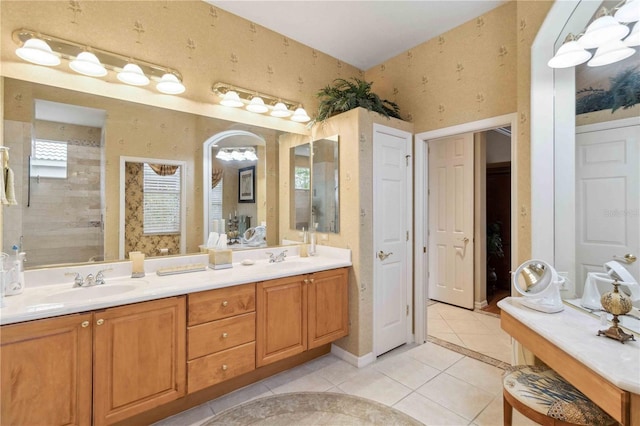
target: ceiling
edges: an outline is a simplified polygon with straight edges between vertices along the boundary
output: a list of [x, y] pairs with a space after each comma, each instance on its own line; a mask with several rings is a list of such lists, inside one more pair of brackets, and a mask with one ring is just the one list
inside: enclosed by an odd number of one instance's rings
[[210, 4], [258, 24], [363, 70], [367, 70], [411, 48], [504, 4], [507, 0], [364, 0], [352, 1], [330, 0], [321, 1], [243, 0], [205, 0]]

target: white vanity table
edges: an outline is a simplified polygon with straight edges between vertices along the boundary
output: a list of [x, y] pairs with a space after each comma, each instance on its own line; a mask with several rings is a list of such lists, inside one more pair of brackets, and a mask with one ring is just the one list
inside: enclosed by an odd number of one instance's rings
[[597, 331], [608, 327], [601, 325], [599, 319], [568, 306], [560, 313], [548, 314], [532, 310], [521, 305], [516, 298], [508, 297], [497, 304], [501, 309], [501, 327], [515, 339], [587, 396], [620, 423], [624, 425], [640, 425], [640, 341], [629, 341], [623, 344], [617, 341], [597, 335]]

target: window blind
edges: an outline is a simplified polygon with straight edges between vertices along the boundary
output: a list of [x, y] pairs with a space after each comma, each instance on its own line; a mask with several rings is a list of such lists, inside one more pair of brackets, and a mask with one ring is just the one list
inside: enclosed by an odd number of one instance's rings
[[143, 187], [144, 195], [143, 199], [144, 209], [144, 234], [158, 234], [175, 233], [180, 231], [180, 167], [173, 175], [161, 176], [156, 173], [145, 163], [143, 167], [143, 177], [144, 183]]

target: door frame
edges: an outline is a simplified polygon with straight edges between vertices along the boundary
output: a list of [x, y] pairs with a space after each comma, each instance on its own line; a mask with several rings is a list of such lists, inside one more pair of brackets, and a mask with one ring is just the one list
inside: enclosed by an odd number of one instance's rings
[[[411, 132], [401, 130], [375, 123], [373, 123], [373, 130], [372, 135], [373, 143], [373, 149], [376, 150], [375, 139], [375, 133], [387, 133], [398, 137], [405, 138], [406, 144], [405, 148], [410, 162], [408, 167], [406, 167], [406, 180], [407, 196], [405, 208], [405, 218], [409, 237], [406, 241], [405, 245], [406, 253], [406, 260], [405, 271], [407, 279], [406, 286], [407, 298], [406, 302], [409, 307], [409, 312], [407, 316], [406, 343], [410, 343], [415, 341], [413, 334], [412, 319], [414, 316], [414, 305], [413, 301], [414, 277], [412, 273], [414, 255], [412, 244], [413, 233], [416, 232], [412, 229], [413, 217], [413, 194], [411, 190], [413, 179], [413, 168], [411, 162], [413, 160], [414, 152]], [[375, 314], [378, 302], [377, 297], [376, 280], [374, 274], [373, 311], [373, 315], [372, 352], [375, 358], [377, 339], [377, 317]], [[375, 212], [374, 210], [373, 227], [372, 256], [375, 262], [376, 257], [377, 237], [375, 218]], [[374, 196], [377, 191], [376, 179], [373, 177], [372, 188]], [[373, 161], [372, 177], [376, 175], [375, 161]]]
[[426, 343], [427, 329], [426, 301], [428, 293], [428, 266], [427, 255], [424, 251], [428, 244], [427, 232], [428, 228], [428, 199], [427, 195], [428, 183], [428, 153], [427, 144], [429, 140], [465, 133], [486, 131], [505, 126], [511, 126], [511, 231], [512, 235], [511, 256], [511, 269], [515, 269], [518, 249], [517, 229], [519, 224], [517, 210], [518, 203], [517, 192], [518, 185], [517, 162], [517, 146], [515, 137], [518, 133], [518, 124], [517, 113], [508, 114], [448, 127], [415, 134], [414, 160], [415, 168], [414, 200], [415, 198], [414, 213], [414, 251], [415, 255], [414, 264], [415, 299], [418, 303], [414, 304], [415, 340], [418, 344]]

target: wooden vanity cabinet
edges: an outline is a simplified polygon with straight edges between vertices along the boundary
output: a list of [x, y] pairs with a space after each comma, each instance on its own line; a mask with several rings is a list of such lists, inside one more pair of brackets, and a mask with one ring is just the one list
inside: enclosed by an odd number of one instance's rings
[[348, 268], [342, 268], [305, 275], [282, 278], [258, 283], [256, 290], [257, 306], [257, 335], [256, 339], [257, 349], [256, 366], [263, 366], [329, 343], [348, 334]]
[[3, 425], [105, 425], [114, 423], [181, 397], [185, 394], [185, 297], [181, 296], [112, 308], [105, 310], [3, 326], [0, 333], [1, 395], [1, 419]]
[[188, 295], [188, 341], [187, 348], [188, 392], [192, 393], [255, 370], [256, 309], [256, 296], [255, 283], [247, 284], [195, 293]]
[[186, 394], [186, 308], [185, 295], [107, 309], [102, 312], [94, 312], [94, 350], [93, 401], [95, 426], [111, 424], [177, 399]]
[[88, 313], [2, 326], [0, 336], [0, 418], [2, 425], [91, 425], [92, 369], [92, 314]]

